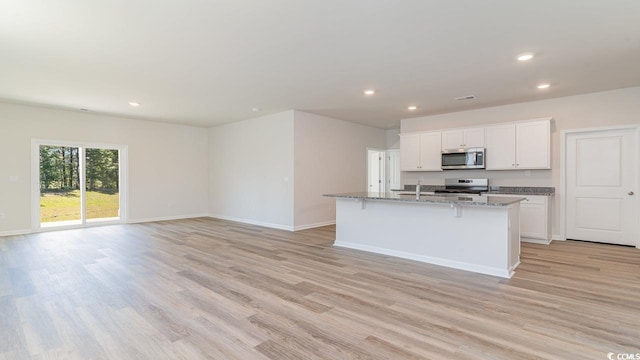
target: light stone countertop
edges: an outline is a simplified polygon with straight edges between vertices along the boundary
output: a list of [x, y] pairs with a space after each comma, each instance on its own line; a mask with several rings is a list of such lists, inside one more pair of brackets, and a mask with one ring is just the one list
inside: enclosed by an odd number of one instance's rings
[[[498, 194], [522, 196], [532, 195], [541, 196], [555, 196], [555, 187], [536, 187], [514, 186], [490, 186], [488, 191], [481, 193], [484, 195]], [[446, 189], [443, 185], [421, 185], [421, 191], [433, 191]], [[391, 190], [395, 192], [410, 192], [415, 191], [415, 185], [404, 185], [404, 190]]]
[[525, 197], [516, 196], [512, 197], [498, 197], [483, 195], [474, 195], [422, 194], [418, 200], [414, 193], [404, 192], [392, 192], [386, 193], [368, 192], [352, 192], [354, 193], [325, 194], [324, 196], [328, 197], [352, 199], [378, 200], [402, 202], [460, 205], [471, 206], [498, 206], [496, 207], [508, 206], [525, 200]]

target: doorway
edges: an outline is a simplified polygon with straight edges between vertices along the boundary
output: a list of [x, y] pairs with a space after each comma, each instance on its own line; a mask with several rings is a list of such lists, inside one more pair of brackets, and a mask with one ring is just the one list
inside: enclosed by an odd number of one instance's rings
[[370, 192], [377, 192], [375, 193], [385, 192], [385, 150], [375, 149], [367, 149], [367, 180], [368, 178], [367, 186], [367, 191]]
[[108, 223], [122, 223], [125, 219], [125, 188], [124, 173], [126, 157], [126, 147], [117, 145], [77, 144], [63, 143], [54, 141], [34, 140], [32, 145], [34, 154], [33, 163], [33, 220], [34, 228], [69, 228]]
[[638, 168], [638, 127], [602, 129], [565, 132], [563, 136], [565, 155], [565, 160], [566, 218], [565, 222], [567, 239], [583, 240], [622, 245], [630, 245], [640, 247], [639, 233]]

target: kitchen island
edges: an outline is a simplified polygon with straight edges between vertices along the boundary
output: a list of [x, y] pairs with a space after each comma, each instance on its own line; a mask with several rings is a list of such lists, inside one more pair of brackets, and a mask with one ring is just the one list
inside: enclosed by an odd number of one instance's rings
[[336, 198], [336, 239], [334, 246], [361, 250], [507, 278], [511, 277], [520, 262], [519, 208], [523, 197], [496, 197], [480, 195], [422, 195], [417, 199], [415, 194], [379, 193], [346, 193], [324, 195]]

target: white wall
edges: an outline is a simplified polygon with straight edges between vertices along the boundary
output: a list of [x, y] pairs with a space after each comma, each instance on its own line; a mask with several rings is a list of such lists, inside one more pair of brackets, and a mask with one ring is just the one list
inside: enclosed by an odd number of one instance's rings
[[[559, 209], [560, 199], [563, 195], [560, 186], [560, 131], [569, 129], [590, 128], [632, 124], [640, 124], [640, 87], [623, 89], [538, 101], [474, 110], [401, 120], [401, 133], [507, 122], [547, 117], [554, 117], [551, 129], [551, 146], [552, 170], [532, 170], [530, 177], [523, 171], [487, 171], [465, 170], [438, 172], [403, 172], [402, 177], [403, 184], [415, 184], [420, 177], [425, 177], [425, 184], [444, 184], [444, 179], [450, 177], [488, 177], [491, 185], [516, 186], [552, 186], [556, 188], [555, 209]], [[554, 234], [558, 234], [559, 212], [554, 210], [553, 225]]]
[[[129, 222], [138, 221], [198, 216], [207, 215], [208, 174], [207, 170], [207, 130], [202, 128], [167, 124], [38, 107], [0, 103], [0, 182], [0, 213], [6, 213], [6, 219], [0, 219], [0, 234], [24, 232], [31, 229], [31, 139], [39, 139], [128, 145], [129, 163], [128, 175], [129, 205]], [[10, 176], [18, 176], [18, 182], [8, 182]]]
[[398, 135], [400, 133], [400, 129], [390, 129], [385, 131], [386, 141], [386, 149], [399, 149], [400, 147], [400, 139]]
[[215, 217], [240, 221], [279, 228], [293, 229], [293, 184], [294, 180], [293, 165], [293, 110], [276, 114], [209, 128], [209, 213]]
[[333, 223], [335, 219], [335, 200], [321, 195], [334, 192], [366, 191], [366, 147], [385, 148], [385, 131], [378, 129], [298, 111], [290, 111], [215, 127], [209, 130], [210, 199], [209, 204], [210, 214], [215, 217], [291, 230], [295, 230]]
[[323, 197], [322, 194], [361, 191], [367, 191], [367, 148], [386, 149], [386, 139], [384, 130], [298, 111], [294, 111], [294, 166], [295, 174], [294, 197], [295, 209], [294, 216], [296, 229], [335, 222], [335, 199]]

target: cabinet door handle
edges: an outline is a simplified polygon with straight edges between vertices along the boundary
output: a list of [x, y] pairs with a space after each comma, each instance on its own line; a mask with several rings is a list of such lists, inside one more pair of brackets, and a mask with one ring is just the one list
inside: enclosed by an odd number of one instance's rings
[[635, 194], [633, 193], [635, 192], [631, 191], [627, 194], [631, 196]]

